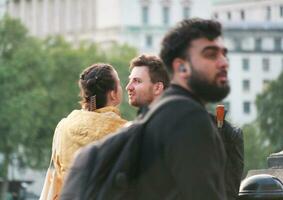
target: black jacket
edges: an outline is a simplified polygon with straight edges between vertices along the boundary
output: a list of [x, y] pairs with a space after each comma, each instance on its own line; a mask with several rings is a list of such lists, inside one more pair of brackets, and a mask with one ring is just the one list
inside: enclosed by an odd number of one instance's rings
[[225, 169], [225, 188], [228, 200], [236, 200], [238, 197], [239, 189], [243, 173], [244, 165], [244, 146], [242, 130], [231, 125], [228, 121], [224, 121], [223, 127], [219, 130], [221, 136], [223, 140], [224, 145], [227, 157]]
[[139, 199], [146, 200], [225, 200], [226, 196], [224, 188], [224, 175], [226, 156], [223, 144], [220, 136], [216, 128], [209, 115], [200, 101], [186, 90], [176, 85], [172, 85], [166, 90], [161, 98], [172, 95], [181, 95], [188, 98], [187, 102], [179, 103], [170, 103], [154, 116], [148, 123], [144, 132], [142, 142], [142, 151], [139, 169], [140, 175], [137, 183]]

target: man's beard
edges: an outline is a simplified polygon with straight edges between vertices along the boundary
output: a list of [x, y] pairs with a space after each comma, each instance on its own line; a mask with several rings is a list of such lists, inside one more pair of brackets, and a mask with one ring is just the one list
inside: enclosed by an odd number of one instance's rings
[[196, 71], [192, 65], [191, 64], [191, 69], [192, 73], [187, 83], [188, 85], [192, 90], [195, 95], [196, 95], [201, 99], [206, 102], [212, 102], [212, 103], [221, 101], [223, 99], [228, 95], [230, 91], [230, 87], [228, 83], [221, 85], [223, 86], [218, 86], [216, 82], [214, 82], [210, 83], [203, 75]]

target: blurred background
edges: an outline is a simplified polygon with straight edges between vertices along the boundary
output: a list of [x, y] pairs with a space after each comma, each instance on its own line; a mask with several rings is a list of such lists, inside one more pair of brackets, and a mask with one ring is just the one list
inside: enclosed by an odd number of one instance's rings
[[[229, 50], [230, 71], [229, 77], [232, 90], [229, 96], [222, 102], [228, 111], [226, 118], [234, 124], [244, 129], [245, 155], [245, 175], [249, 169], [260, 169], [266, 167], [266, 157], [271, 153], [281, 151], [283, 147], [283, 74], [283, 0], [95, 0], [0, 0], [0, 161], [0, 186], [4, 185], [0, 199], [38, 199], [50, 158], [52, 137], [56, 124], [73, 109], [80, 108], [79, 103], [77, 82], [80, 71], [94, 62], [106, 62], [112, 64], [117, 69], [124, 88], [128, 80], [129, 71], [128, 66], [131, 59], [140, 53], [152, 53], [158, 55], [160, 42], [166, 31], [183, 19], [197, 17], [219, 20], [223, 25], [225, 42]], [[130, 121], [135, 117], [136, 111], [127, 104], [127, 96], [124, 91], [124, 101], [121, 107], [122, 115]], [[207, 107], [212, 110], [215, 105], [211, 105]]]

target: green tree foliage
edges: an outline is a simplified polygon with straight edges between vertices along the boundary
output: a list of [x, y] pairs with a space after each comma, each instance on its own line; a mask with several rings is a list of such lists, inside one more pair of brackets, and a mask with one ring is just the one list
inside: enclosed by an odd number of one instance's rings
[[[125, 91], [126, 84], [128, 83], [128, 77], [130, 72], [129, 69], [129, 62], [133, 57], [137, 56], [136, 50], [132, 48], [134, 47], [130, 47], [127, 45], [120, 45], [114, 44], [109, 48], [105, 51], [105, 55], [106, 61], [114, 66], [118, 72], [120, 77], [122, 87]], [[127, 92], [124, 92], [123, 99], [123, 101], [120, 107], [123, 115], [126, 119], [132, 120], [136, 116], [136, 112], [133, 107], [129, 106], [128, 101]]]
[[258, 113], [258, 120], [261, 130], [265, 133], [267, 137], [270, 141], [276, 152], [277, 151], [281, 151], [283, 148], [283, 92], [283, 74], [282, 72], [277, 80], [270, 83], [268, 87], [262, 94], [258, 96], [256, 102]]
[[[39, 120], [43, 115], [42, 106], [46, 105], [46, 98], [47, 92], [44, 87], [43, 80], [39, 79], [44, 71], [43, 63], [46, 58], [41, 48], [39, 41], [33, 38], [28, 37], [26, 29], [17, 21], [6, 17], [0, 22], [0, 42], [1, 40], [0, 47], [1, 51], [0, 58], [0, 90], [1, 94], [0, 103], [0, 117], [1, 123], [0, 128], [1, 132], [0, 151], [6, 159], [5, 163], [10, 162], [9, 159], [15, 152], [19, 155], [24, 151], [22, 147], [28, 140], [36, 135], [39, 130], [38, 129], [44, 122]], [[19, 160], [22, 161], [23, 157], [19, 156]]]
[[267, 167], [267, 164], [266, 159], [270, 154], [272, 151], [272, 146], [271, 146], [269, 141], [265, 134], [261, 131], [260, 130], [258, 124], [254, 122], [250, 124], [244, 125], [243, 129], [244, 137], [244, 156], [245, 154], [244, 163], [245, 168], [244, 170], [244, 174], [245, 174], [249, 171], [247, 170], [256, 169], [263, 169]]
[[[11, 159], [17, 158], [17, 163], [21, 166], [27, 166], [37, 168], [43, 168], [47, 166], [50, 158], [51, 144], [54, 129], [59, 120], [68, 114], [72, 109], [80, 109], [78, 102], [79, 89], [77, 85], [79, 74], [85, 67], [97, 62], [106, 62], [112, 64], [117, 70], [124, 88], [128, 78], [129, 72], [128, 68], [129, 62], [137, 53], [134, 48], [124, 45], [114, 45], [106, 48], [102, 48], [93, 43], [85, 42], [80, 43], [76, 48], [71, 45], [61, 37], [52, 37], [42, 40], [29, 36], [27, 31], [23, 25], [18, 21], [5, 16], [0, 22], [0, 91], [1, 95], [0, 102], [0, 131], [1, 135], [0, 146], [0, 154], [4, 155], [4, 160], [0, 169], [2, 177], [6, 178], [9, 163], [11, 163]], [[124, 98], [122, 106], [122, 115], [130, 120], [134, 118], [135, 112], [126, 102], [128, 98]]]
[[[44, 116], [44, 111], [42, 108], [47, 102], [47, 92], [44, 87], [44, 79], [40, 78], [45, 71], [43, 62], [47, 59], [42, 49], [39, 41], [28, 36], [25, 27], [22, 26], [19, 21], [13, 20], [6, 16], [0, 23], [0, 91], [1, 95], [0, 102], [0, 130], [1, 134], [0, 147], [0, 152], [4, 158], [1, 170], [4, 183], [3, 192], [5, 189], [8, 171], [8, 167], [14, 158], [17, 158], [18, 163], [21, 165], [26, 161], [31, 148], [40, 147], [37, 152], [33, 152], [33, 158], [39, 153], [44, 151], [45, 142], [43, 137], [37, 137], [41, 127], [43, 127], [44, 121], [40, 119]], [[29, 166], [34, 166], [34, 159], [28, 161]], [[30, 146], [32, 140], [34, 143]]]

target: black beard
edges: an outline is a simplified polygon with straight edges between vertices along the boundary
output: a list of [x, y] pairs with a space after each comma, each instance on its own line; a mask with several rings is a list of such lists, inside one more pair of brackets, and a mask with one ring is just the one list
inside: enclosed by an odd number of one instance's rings
[[202, 79], [202, 75], [195, 71], [193, 67], [191, 67], [192, 74], [187, 83], [190, 88], [191, 88], [193, 93], [201, 99], [206, 102], [210, 102], [213, 103], [218, 102], [225, 98], [229, 93], [230, 91], [230, 87], [228, 84], [228, 83], [222, 86], [218, 86], [216, 82], [215, 83], [211, 83], [207, 80], [203, 78]]

